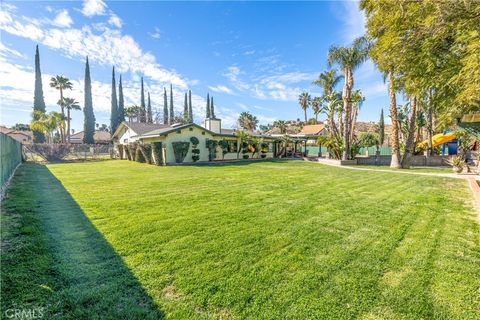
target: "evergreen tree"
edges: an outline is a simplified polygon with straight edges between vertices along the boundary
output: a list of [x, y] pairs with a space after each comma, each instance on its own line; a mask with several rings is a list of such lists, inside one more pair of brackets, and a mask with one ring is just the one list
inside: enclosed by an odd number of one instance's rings
[[91, 81], [89, 64], [88, 59], [87, 55], [86, 61], [84, 86], [84, 135], [83, 142], [87, 144], [94, 144], [95, 120], [95, 116], [93, 111], [93, 107], [91, 87]]
[[166, 88], [164, 88], [164, 106], [163, 122], [164, 124], [168, 124], [169, 122], [168, 105], [167, 95]]
[[215, 119], [216, 117], [215, 118], [214, 107], [213, 96], [211, 97], [210, 108], [210, 114], [211, 118]]
[[[37, 44], [36, 48], [35, 59], [35, 81], [34, 98], [33, 109], [35, 115], [35, 111], [42, 112], [40, 113], [45, 113], [46, 109], [44, 100], [42, 83], [40, 65], [39, 50]], [[33, 130], [33, 139], [35, 143], [45, 143], [45, 137], [44, 133], [39, 131]], [[34, 120], [38, 120], [34, 116]]]
[[170, 88], [170, 101], [169, 118], [169, 123], [171, 126], [174, 122], [174, 114], [173, 97], [173, 87], [171, 83]]
[[141, 100], [140, 109], [141, 107], [140, 114], [140, 122], [145, 123], [146, 121], [146, 113], [145, 102], [144, 91], [144, 87], [143, 76], [141, 79]]
[[125, 111], [124, 100], [123, 91], [122, 80], [122, 76], [120, 75], [118, 92], [119, 96], [118, 105], [118, 110], [117, 114], [118, 118], [118, 125], [125, 121]]
[[210, 98], [208, 93], [207, 94], [206, 112], [206, 119], [209, 119], [211, 117], [210, 102]]
[[150, 94], [148, 91], [147, 111], [147, 122], [149, 123], [153, 123], [152, 111], [151, 104]]
[[189, 123], [193, 123], [193, 118], [192, 103], [191, 90], [189, 90], [189, 105], [188, 109], [189, 117]]
[[383, 109], [382, 107], [379, 123], [379, 144], [383, 146], [385, 133], [384, 116]]
[[183, 118], [185, 122], [185, 123], [189, 123], [189, 113], [188, 104], [188, 100], [187, 91], [185, 94], [184, 105]]
[[111, 112], [110, 125], [111, 131], [112, 133], [116, 131], [118, 124], [118, 107], [116, 91], [115, 70], [114, 66], [112, 69], [112, 82], [111, 103]]

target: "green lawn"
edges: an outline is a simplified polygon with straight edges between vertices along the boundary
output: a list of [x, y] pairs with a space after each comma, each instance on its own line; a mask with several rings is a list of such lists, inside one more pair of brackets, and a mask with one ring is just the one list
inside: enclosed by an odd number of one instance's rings
[[480, 232], [466, 182], [462, 180], [343, 169], [300, 161], [256, 162], [203, 166], [158, 167], [124, 161], [47, 165], [22, 165], [14, 180], [2, 212], [2, 312], [10, 307], [43, 306], [49, 318], [154, 319], [165, 317], [176, 319], [353, 319], [477, 319], [480, 311]]

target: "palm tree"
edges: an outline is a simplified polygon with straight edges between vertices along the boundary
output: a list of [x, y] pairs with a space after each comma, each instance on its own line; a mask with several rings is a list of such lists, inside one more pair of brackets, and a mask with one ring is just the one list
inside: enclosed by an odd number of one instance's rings
[[334, 117], [335, 113], [341, 114], [343, 105], [342, 104], [341, 94], [338, 92], [332, 92], [323, 98], [324, 101], [323, 106], [323, 111], [327, 113], [327, 124], [329, 132], [330, 132], [330, 136], [334, 137], [339, 138], [339, 129], [335, 123]]
[[365, 100], [360, 90], [354, 90], [356, 91], [352, 92], [351, 98], [351, 102], [353, 106], [353, 110], [352, 115], [350, 122], [351, 124], [350, 137], [350, 141], [353, 141], [356, 122], [358, 114], [358, 112], [362, 105]]
[[299, 103], [301, 107], [304, 111], [305, 123], [307, 122], [307, 110], [308, 108], [311, 104], [311, 97], [308, 92], [302, 92], [299, 96]]
[[344, 107], [344, 113], [345, 111], [344, 120], [343, 140], [344, 147], [342, 155], [342, 160], [347, 160], [349, 156], [350, 142], [350, 134], [351, 126], [350, 122], [352, 109], [351, 104], [351, 94], [354, 84], [353, 71], [361, 65], [368, 57], [370, 45], [366, 37], [363, 36], [356, 39], [350, 47], [330, 47], [328, 55], [328, 64], [331, 65], [337, 63], [343, 71], [344, 77], [344, 84], [342, 96]]
[[[324, 100], [333, 93], [334, 89], [343, 78], [343, 75], [337, 75], [337, 69], [330, 69], [332, 70], [322, 72], [319, 76], [317, 80], [313, 81], [313, 84], [317, 85], [321, 88], [323, 92], [322, 97]], [[333, 118], [336, 111], [331, 107], [331, 112], [327, 114], [327, 124], [329, 124], [330, 135], [334, 134], [332, 125], [334, 122]], [[338, 115], [341, 117], [341, 114]]]
[[70, 128], [71, 120], [70, 113], [71, 115], [71, 110], [81, 110], [80, 106], [76, 100], [72, 98], [71, 98], [66, 97], [61, 100], [57, 103], [63, 108], [67, 110], [67, 118], [66, 116], [67, 124], [67, 142], [70, 143]]
[[318, 79], [313, 81], [312, 83], [319, 86], [322, 90], [323, 91], [323, 95], [326, 96], [333, 92], [335, 86], [343, 79], [343, 75], [338, 75], [336, 74], [337, 70], [333, 69], [331, 69], [331, 70], [323, 72], [319, 75]]
[[278, 120], [273, 122], [273, 127], [275, 127], [279, 129], [281, 134], [285, 134], [286, 133], [287, 125], [285, 121], [283, 120]]
[[311, 103], [312, 107], [312, 111], [314, 112], [315, 118], [315, 122], [318, 123], [318, 115], [321, 111], [322, 102], [322, 98], [320, 97], [314, 97]]
[[[54, 88], [60, 91], [60, 98], [59, 102], [63, 100], [63, 91], [69, 89], [71, 90], [73, 87], [73, 85], [68, 78], [65, 77], [60, 75], [56, 75], [56, 76], [51, 78], [50, 83], [50, 87]], [[60, 132], [62, 142], [65, 142], [65, 133], [61, 131]], [[64, 107], [60, 105], [61, 109], [61, 114], [65, 120], [65, 116]]]
[[243, 143], [246, 143], [249, 139], [250, 141], [250, 136], [248, 133], [248, 132], [242, 130], [238, 130], [235, 132], [235, 136], [236, 134], [238, 140], [237, 151], [237, 159], [239, 159], [239, 155], [242, 150], [243, 146]]
[[140, 113], [141, 109], [141, 107], [136, 105], [133, 105], [124, 109], [124, 115], [128, 118], [129, 122], [133, 122], [133, 118], [136, 118], [138, 122], [138, 117]]
[[248, 112], [243, 112], [239, 115], [238, 122], [240, 127], [248, 131], [248, 132], [252, 132], [257, 128], [258, 122], [259, 122], [257, 118]]
[[43, 112], [39, 111], [33, 111], [33, 119], [29, 126], [33, 130], [41, 132], [46, 136], [49, 143], [53, 143], [53, 132], [58, 129], [62, 130], [61, 129], [64, 123], [62, 114], [57, 112], [51, 112], [47, 114]]

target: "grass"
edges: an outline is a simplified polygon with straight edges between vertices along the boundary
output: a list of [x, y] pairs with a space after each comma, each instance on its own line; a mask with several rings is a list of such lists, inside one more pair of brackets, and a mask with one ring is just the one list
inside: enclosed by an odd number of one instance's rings
[[158, 167], [124, 161], [104, 161], [96, 163], [82, 163], [22, 166], [11, 187], [2, 218], [2, 281], [2, 311], [10, 306], [36, 305], [45, 307], [51, 318], [89, 318], [136, 319], [168, 317], [174, 319], [248, 318], [253, 319], [315, 318], [320, 319], [476, 319], [480, 310], [480, 249], [479, 228], [465, 181], [443, 178], [348, 170], [299, 161], [259, 162], [202, 166]]

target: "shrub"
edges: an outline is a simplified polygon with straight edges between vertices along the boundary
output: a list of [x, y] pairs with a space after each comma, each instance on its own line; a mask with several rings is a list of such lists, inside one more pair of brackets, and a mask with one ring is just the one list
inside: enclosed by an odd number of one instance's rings
[[152, 164], [152, 148], [150, 144], [143, 144], [139, 146], [142, 152], [146, 163], [151, 164]]
[[221, 147], [222, 151], [222, 159], [224, 159], [225, 154], [229, 153], [228, 152], [228, 142], [226, 140], [223, 140], [219, 141], [219, 146]]
[[162, 165], [163, 164], [162, 147], [162, 142], [153, 142], [152, 145], [153, 154], [154, 158], [154, 163], [158, 166]]
[[[264, 153], [262, 153], [261, 156], [261, 158], [266, 158], [267, 155]], [[263, 152], [263, 151], [262, 150], [262, 152]]]
[[172, 145], [174, 152], [175, 159], [176, 163], [182, 163], [186, 156], [188, 152], [190, 144], [190, 142], [172, 142]]
[[192, 144], [192, 159], [194, 163], [200, 159], [199, 153], [200, 155], [200, 149], [197, 148], [199, 142], [198, 138], [194, 137], [192, 137], [191, 136], [190, 141]]
[[123, 157], [123, 145], [119, 144], [118, 143], [117, 148], [119, 153], [119, 157], [122, 161]]
[[138, 146], [135, 152], [135, 161], [140, 163], [144, 163], [146, 162], [142, 151], [140, 146]]
[[218, 141], [214, 140], [207, 139], [206, 142], [206, 147], [208, 148], [209, 152], [209, 161], [212, 161], [216, 156], [216, 148], [218, 144]]
[[243, 159], [248, 159], [249, 157], [249, 155], [247, 154], [243, 154]]

